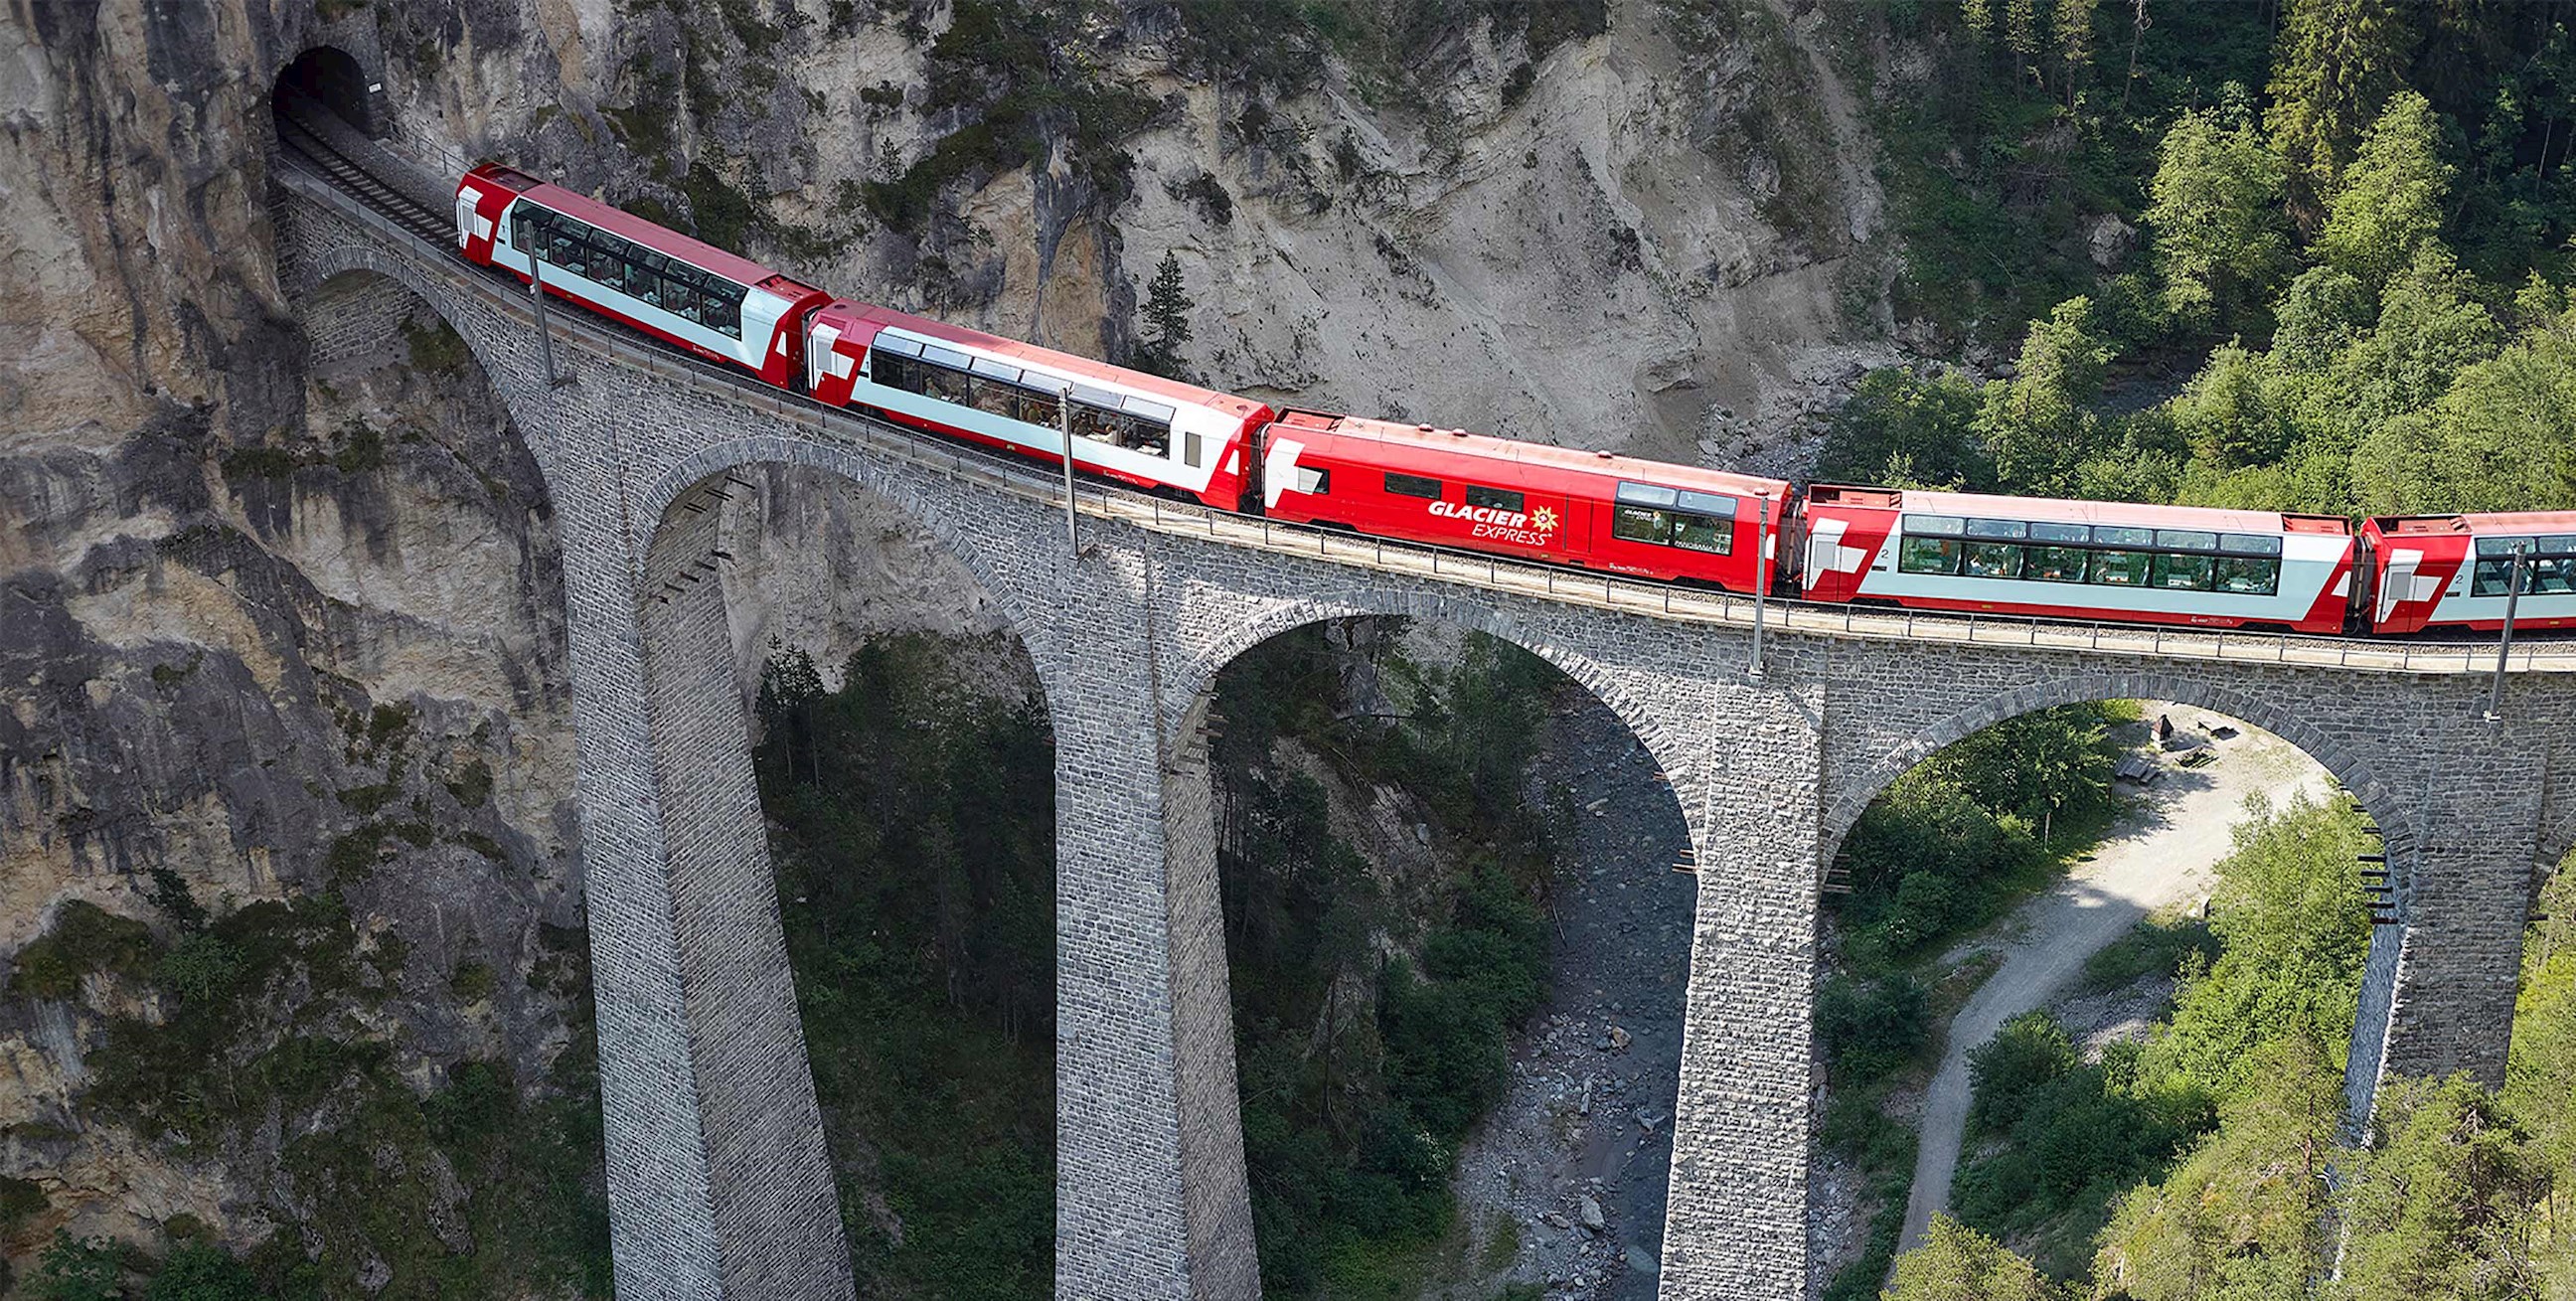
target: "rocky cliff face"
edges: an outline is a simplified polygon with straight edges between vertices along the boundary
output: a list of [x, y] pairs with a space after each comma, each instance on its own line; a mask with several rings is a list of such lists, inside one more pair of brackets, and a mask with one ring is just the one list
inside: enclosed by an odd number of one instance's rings
[[1778, 461], [1861, 359], [1885, 360], [1884, 282], [1891, 266], [1864, 127], [1821, 9], [1667, 0], [1520, 7], [1448, 0], [1398, 20], [1365, 5], [1105, 4], [1074, 0], [680, 5], [591, 1], [386, 14], [389, 92], [416, 144], [461, 155], [499, 155], [750, 249], [838, 290], [1098, 356], [1128, 351], [1141, 291], [1166, 253], [1177, 255], [1195, 304], [1182, 360], [1202, 380], [1258, 396], [1687, 460]]
[[[588, 1039], [559, 580], [543, 483], [470, 357], [424, 314], [373, 356], [319, 361], [275, 275], [265, 176], [273, 79], [300, 51], [336, 43], [381, 67], [379, 110], [416, 151], [510, 158], [853, 293], [1093, 354], [1129, 353], [1143, 284], [1171, 253], [1195, 301], [1180, 361], [1205, 381], [1270, 398], [1694, 460], [1777, 464], [1794, 457], [1802, 416], [1883, 345], [1887, 244], [1861, 126], [1817, 12], [1792, 5], [1618, 0], [1604, 8], [1444, 0], [1397, 18], [1360, 3], [1297, 7], [1058, 0], [426, 0], [16, 3], [0, 24], [0, 594], [0, 1180], [0, 1247], [21, 1266], [56, 1228], [157, 1245], [199, 1231], [344, 1292], [503, 1295], [585, 1282], [525, 1235], [564, 1219], [574, 1255], [595, 1238], [581, 1150], [534, 1174], [477, 1148], [444, 1119], [473, 1101], [497, 1135], [580, 1093]], [[829, 667], [863, 634], [901, 626], [984, 633], [995, 617], [881, 505], [780, 472], [730, 525], [746, 563], [737, 631], [748, 672], [770, 647], [804, 646]], [[784, 559], [831, 538], [830, 591]], [[391, 1219], [336, 1214], [371, 1179]], [[412, 1254], [421, 1224], [472, 1276]], [[568, 1169], [553, 1201], [511, 1201]], [[387, 1138], [344, 1151], [362, 1116]]]

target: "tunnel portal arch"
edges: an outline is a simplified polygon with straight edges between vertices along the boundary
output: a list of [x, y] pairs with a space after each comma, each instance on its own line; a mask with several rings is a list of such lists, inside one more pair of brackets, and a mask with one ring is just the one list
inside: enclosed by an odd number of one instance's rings
[[374, 102], [379, 83], [355, 54], [328, 44], [306, 48], [280, 69], [273, 86], [272, 107], [282, 116], [306, 103], [321, 106], [371, 138], [383, 136]]

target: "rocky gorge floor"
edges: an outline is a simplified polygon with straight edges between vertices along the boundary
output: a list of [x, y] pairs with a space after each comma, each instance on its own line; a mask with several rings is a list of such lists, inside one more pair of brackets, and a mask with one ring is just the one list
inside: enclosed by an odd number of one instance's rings
[[1558, 954], [1549, 1002], [1515, 1047], [1508, 1095], [1469, 1142], [1457, 1165], [1456, 1192], [1470, 1275], [1430, 1288], [1428, 1297], [1483, 1300], [1517, 1285], [1514, 1295], [1588, 1301], [1627, 1301], [1654, 1297], [1664, 1218], [1696, 877], [1672, 868], [1688, 855], [1680, 808], [1647, 754], [1610, 709], [1570, 687], [1552, 717], [1526, 789], [1533, 800], [1568, 791], [1575, 811], [1550, 906]]

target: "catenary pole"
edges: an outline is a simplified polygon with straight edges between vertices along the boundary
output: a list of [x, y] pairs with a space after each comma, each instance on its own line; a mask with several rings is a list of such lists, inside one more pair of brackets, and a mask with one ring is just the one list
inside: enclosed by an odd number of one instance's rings
[[2500, 709], [2518, 604], [2529, 546], [2517, 539], [2508, 573], [2507, 604], [2500, 636], [2498, 657], [2488, 705], [2484, 715], [2486, 720], [2492, 722], [2500, 718]]
[[1074, 557], [1079, 558], [1081, 551], [1077, 528], [1076, 487], [1074, 463], [1074, 437], [1071, 413], [1071, 386], [1058, 387], [1059, 407], [1059, 427], [1062, 440], [1062, 455], [1064, 471], [1065, 513], [1069, 547]]
[[1771, 535], [1770, 500], [1767, 494], [1758, 497], [1757, 559], [1755, 593], [1755, 619], [1752, 638], [1749, 677], [1757, 683], [1765, 676], [1763, 654], [1767, 592], [1770, 581]]
[[551, 333], [542, 276], [542, 258], [539, 254], [539, 241], [532, 238], [529, 254], [531, 275], [530, 286], [534, 305], [536, 325], [540, 340], [541, 362], [547, 383], [551, 386], [560, 386], [564, 381], [557, 371], [551, 347]]

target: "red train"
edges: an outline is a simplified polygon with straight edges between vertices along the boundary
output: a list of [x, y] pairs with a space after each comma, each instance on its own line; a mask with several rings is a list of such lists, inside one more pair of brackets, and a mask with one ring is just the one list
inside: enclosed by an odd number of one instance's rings
[[2337, 517], [1822, 485], [1800, 497], [1788, 482], [1351, 416], [1272, 408], [1257, 402], [830, 295], [727, 252], [499, 164], [484, 163], [459, 181], [456, 234], [463, 257], [528, 280], [541, 269], [547, 291], [707, 358], [830, 405], [866, 407], [900, 423], [1060, 464], [1069, 439], [1076, 466], [1123, 482], [1282, 519], [1623, 574], [1751, 592], [1761, 582], [1804, 599], [2108, 621], [2389, 633], [2501, 626], [2514, 551], [2526, 552], [2518, 627], [2576, 627], [2576, 512], [2371, 519], [2359, 529]]

